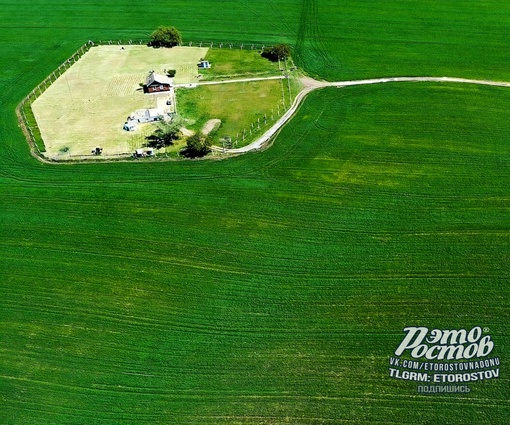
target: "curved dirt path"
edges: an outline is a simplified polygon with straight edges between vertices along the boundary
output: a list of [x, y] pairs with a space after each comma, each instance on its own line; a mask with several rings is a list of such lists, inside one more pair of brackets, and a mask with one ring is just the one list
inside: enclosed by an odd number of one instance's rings
[[173, 87], [178, 88], [186, 88], [202, 86], [211, 85], [216, 85], [247, 82], [252, 82], [272, 80], [279, 80], [287, 78], [284, 74], [280, 76], [260, 77], [247, 78], [235, 79], [224, 80], [206, 81], [198, 81], [193, 83], [177, 84]]
[[266, 146], [276, 133], [290, 120], [297, 110], [305, 97], [312, 91], [326, 87], [343, 87], [394, 82], [443, 82], [473, 84], [506, 87], [510, 87], [510, 82], [504, 82], [448, 77], [396, 77], [356, 80], [332, 82], [327, 82], [315, 80], [309, 77], [303, 77], [301, 80], [304, 85], [304, 89], [299, 92], [289, 110], [268, 130], [258, 139], [245, 147], [224, 150], [225, 153], [243, 153], [261, 149]]

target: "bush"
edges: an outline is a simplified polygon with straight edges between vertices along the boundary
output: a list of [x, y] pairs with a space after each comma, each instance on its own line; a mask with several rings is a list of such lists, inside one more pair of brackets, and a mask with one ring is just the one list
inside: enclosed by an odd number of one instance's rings
[[277, 45], [269, 47], [264, 48], [261, 54], [264, 57], [272, 61], [283, 60], [290, 56], [291, 50], [290, 46], [286, 44], [277, 44]]
[[193, 158], [202, 157], [206, 155], [211, 151], [210, 146], [212, 145], [212, 141], [210, 137], [201, 133], [197, 133], [187, 138], [187, 146], [181, 152], [182, 155], [189, 158]]
[[168, 123], [164, 122], [160, 123], [158, 128], [154, 132], [154, 133], [146, 137], [147, 142], [146, 146], [158, 149], [169, 146], [173, 145], [175, 141], [179, 139], [181, 136], [180, 128], [182, 123], [180, 117], [175, 117], [172, 121]]

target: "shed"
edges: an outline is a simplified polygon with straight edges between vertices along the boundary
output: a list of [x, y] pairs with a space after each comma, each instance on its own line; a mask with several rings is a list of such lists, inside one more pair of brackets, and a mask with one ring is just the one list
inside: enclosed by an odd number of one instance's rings
[[123, 129], [127, 131], [136, 131], [138, 126], [137, 123], [137, 121], [133, 120], [129, 120], [124, 123]]
[[211, 65], [209, 61], [205, 60], [201, 60], [199, 64], [198, 65], [199, 69], [200, 68], [208, 69], [211, 68]]
[[139, 119], [139, 122], [152, 122], [161, 120], [161, 114], [159, 110], [157, 109], [147, 109], [145, 112], [144, 116]]
[[131, 114], [127, 122], [132, 121], [140, 123], [145, 123], [149, 122], [160, 121], [162, 117], [162, 113], [159, 109], [153, 108], [151, 109], [146, 109], [138, 110]]

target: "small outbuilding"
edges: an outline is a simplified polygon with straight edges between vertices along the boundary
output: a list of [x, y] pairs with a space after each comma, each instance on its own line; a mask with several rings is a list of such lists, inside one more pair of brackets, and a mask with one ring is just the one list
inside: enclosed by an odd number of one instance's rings
[[147, 77], [146, 83], [143, 87], [144, 93], [155, 93], [166, 92], [170, 91], [173, 86], [173, 80], [169, 77], [162, 75], [157, 74], [152, 70]]
[[209, 61], [205, 60], [201, 60], [199, 64], [198, 63], [198, 68], [207, 69], [211, 68], [211, 65]]
[[151, 109], [146, 109], [138, 110], [131, 114], [128, 119], [128, 124], [131, 120], [136, 123], [145, 123], [159, 121], [162, 119], [162, 113], [159, 109], [153, 108]]
[[129, 120], [127, 121], [126, 121], [123, 127], [124, 130], [129, 131], [136, 131], [138, 127], [138, 122], [134, 120]]

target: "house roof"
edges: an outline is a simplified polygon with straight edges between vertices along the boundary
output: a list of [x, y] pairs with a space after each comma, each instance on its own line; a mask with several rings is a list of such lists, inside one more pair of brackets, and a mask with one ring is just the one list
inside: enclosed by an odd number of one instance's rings
[[128, 121], [139, 121], [140, 119], [149, 118], [156, 118], [161, 115], [163, 115], [163, 112], [158, 109], [154, 108], [150, 108], [152, 109], [142, 109], [134, 111], [130, 116]]
[[124, 125], [125, 126], [132, 127], [136, 127], [137, 125], [137, 121], [131, 120], [131, 119], [127, 121], [126, 121]]
[[148, 76], [146, 81], [146, 85], [149, 86], [153, 84], [168, 84], [171, 86], [173, 85], [173, 81], [172, 79], [168, 77], [163, 75], [157, 74], [153, 71], [151, 71]]
[[153, 117], [157, 117], [162, 114], [161, 113], [159, 109], [154, 109], [155, 108], [151, 109], [147, 109], [145, 113], [147, 117], [151, 118]]

